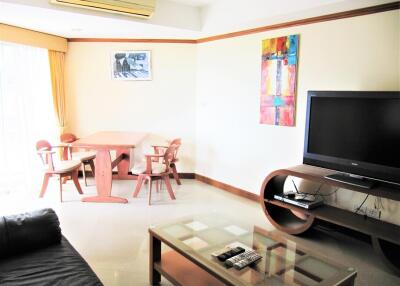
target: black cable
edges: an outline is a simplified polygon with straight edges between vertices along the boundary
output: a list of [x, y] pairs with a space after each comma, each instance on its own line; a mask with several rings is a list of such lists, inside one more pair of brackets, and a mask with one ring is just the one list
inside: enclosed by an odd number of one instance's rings
[[369, 195], [368, 193], [364, 200], [361, 204], [356, 210], [355, 212], [357, 215], [358, 212], [364, 204], [368, 198], [369, 196]]
[[376, 197], [374, 203], [374, 208], [378, 210], [383, 209], [385, 209], [383, 204], [382, 202], [382, 198], [380, 197]]
[[[317, 196], [316, 195], [323, 197], [331, 196], [332, 195], [336, 193], [340, 188], [338, 188], [334, 191], [328, 194], [319, 194], [319, 192], [324, 184], [321, 184], [317, 190], [314, 194], [304, 193], [299, 191], [293, 179], [292, 178], [292, 182], [295, 188], [296, 193], [301, 194], [305, 194]], [[358, 212], [364, 204], [368, 198], [369, 196], [369, 194], [367, 194], [367, 195], [361, 204], [356, 210], [355, 213], [357, 214]]]
[[311, 195], [317, 196], [316, 195], [322, 196], [319, 194], [319, 193], [321, 189], [324, 184], [323, 183], [321, 184], [320, 185], [315, 193]]
[[293, 179], [292, 178], [292, 182], [294, 186], [295, 190], [297, 194], [300, 194], [300, 192], [299, 192], [297, 187]]
[[308, 193], [300, 192], [297, 187], [293, 179], [292, 178], [292, 182], [294, 186], [296, 193], [301, 194], [305, 194], [324, 197], [330, 196], [336, 193], [340, 188], [338, 188], [334, 191], [328, 194], [321, 194], [319, 193], [321, 189], [324, 184], [323, 183], [320, 185], [315, 193]]

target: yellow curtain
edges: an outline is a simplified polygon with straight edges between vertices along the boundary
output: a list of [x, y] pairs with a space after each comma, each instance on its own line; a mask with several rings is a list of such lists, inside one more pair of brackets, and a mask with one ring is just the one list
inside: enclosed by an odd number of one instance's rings
[[53, 102], [54, 108], [58, 122], [59, 129], [59, 133], [63, 135], [66, 125], [66, 112], [65, 93], [64, 74], [64, 70], [65, 54], [66, 53], [52, 50], [48, 50], [51, 76], [52, 88]]

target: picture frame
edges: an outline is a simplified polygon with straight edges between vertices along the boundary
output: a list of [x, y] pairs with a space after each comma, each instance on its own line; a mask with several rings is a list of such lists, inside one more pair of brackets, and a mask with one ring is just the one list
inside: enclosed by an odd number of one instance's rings
[[260, 123], [265, 124], [281, 126], [295, 126], [296, 104], [296, 92], [299, 46], [299, 34], [292, 34], [294, 35], [283, 36], [275, 38], [266, 39], [262, 41], [261, 70], [261, 87], [260, 110]]
[[112, 79], [119, 80], [126, 80], [141, 81], [152, 80], [151, 55], [151, 51], [145, 50], [132, 50], [130, 51], [116, 51], [112, 53], [111, 58], [111, 63]]

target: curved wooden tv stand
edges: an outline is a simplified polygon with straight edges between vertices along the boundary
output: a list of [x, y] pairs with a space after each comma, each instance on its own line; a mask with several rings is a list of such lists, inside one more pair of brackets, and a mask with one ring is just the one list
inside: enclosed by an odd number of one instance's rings
[[274, 199], [274, 195], [283, 193], [284, 184], [287, 177], [292, 176], [323, 184], [329, 185], [393, 200], [400, 201], [400, 189], [394, 189], [387, 185], [378, 185], [371, 189], [366, 189], [339, 182], [333, 181], [324, 177], [337, 171], [306, 165], [300, 165], [290, 168], [277, 170], [269, 174], [265, 179], [261, 188], [260, 202], [268, 219], [277, 229], [290, 234], [300, 234], [306, 231], [319, 220], [329, 222], [370, 236], [374, 250], [381, 256], [383, 260], [396, 274], [400, 276], [400, 226], [372, 218], [367, 218], [353, 212], [327, 205], [323, 205], [311, 210], [302, 208]]

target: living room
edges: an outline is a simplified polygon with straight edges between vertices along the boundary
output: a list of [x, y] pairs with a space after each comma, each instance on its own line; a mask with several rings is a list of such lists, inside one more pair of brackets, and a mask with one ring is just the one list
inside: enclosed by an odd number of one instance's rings
[[[303, 232], [280, 228], [281, 214], [264, 202], [268, 176], [275, 171], [303, 164], [310, 91], [386, 92], [397, 97], [400, 89], [400, 2], [374, 0], [334, 1], [249, 1], [240, 4], [235, 1], [157, 0], [152, 17], [148, 19], [73, 6], [55, 4], [50, 1], [0, 0], [0, 85], [2, 160], [0, 187], [0, 215], [10, 216], [40, 209], [53, 208], [59, 220], [62, 233], [104, 285], [142, 285], [157, 284], [160, 275], [162, 285], [208, 285], [200, 282], [175, 281], [148, 258], [155, 250], [148, 244], [154, 236], [160, 238], [157, 228], [174, 221], [204, 215], [225, 215], [244, 228], [239, 222], [259, 226], [306, 250], [312, 249], [315, 253], [353, 270], [345, 282], [329, 285], [356, 285], [398, 285], [400, 281], [397, 257], [400, 248], [391, 239], [399, 233], [400, 213], [397, 192], [374, 188], [363, 191], [345, 183], [330, 184], [316, 174], [301, 177], [303, 171], [289, 169], [284, 189], [319, 191], [326, 204], [347, 212], [342, 217], [355, 222], [339, 222], [339, 229], [327, 225]], [[263, 51], [269, 40], [297, 34], [294, 108], [290, 124], [261, 123], [260, 99], [263, 82], [262, 69]], [[38, 140], [47, 140], [54, 147], [60, 144], [61, 133], [71, 133], [81, 138], [67, 147], [89, 147], [96, 152], [96, 176], [92, 177], [92, 168], [88, 165], [78, 178], [83, 194], [79, 194], [73, 181], [51, 176], [47, 188], [43, 188], [43, 172], [35, 145]], [[181, 138], [176, 166], [181, 185], [171, 176], [159, 176], [153, 185], [149, 176], [138, 178], [149, 170], [134, 172], [136, 165], [146, 164], [145, 155], [157, 153], [151, 145], [165, 145], [175, 138]], [[213, 259], [204, 265], [191, 255], [187, 259], [227, 285], [270, 285], [266, 275], [251, 281], [249, 271], [265, 264], [267, 260], [240, 271], [224, 272]], [[48, 50], [59, 52], [64, 58], [62, 75], [64, 93], [55, 90], [49, 67]], [[121, 70], [124, 64], [125, 62], [149, 60], [142, 68], [148, 72], [139, 80]], [[44, 281], [25, 281], [0, 273], [0, 285], [38, 285]], [[381, 239], [390, 241], [390, 255], [377, 253]], [[135, 142], [119, 143], [115, 132], [130, 133]], [[285, 278], [287, 285], [310, 285], [291, 273], [297, 282]], [[100, 148], [90, 140], [108, 140], [109, 149]], [[331, 223], [337, 221], [325, 213], [318, 218]], [[300, 228], [316, 223], [307, 217]], [[0, 261], [0, 269], [10, 261], [10, 256]], [[394, 129], [392, 139], [399, 140], [399, 129]], [[119, 198], [123, 203], [106, 203], [112, 198]], [[190, 270], [177, 267], [178, 275]], [[99, 138], [99, 132], [114, 132]], [[316, 279], [312, 285], [326, 282]], [[55, 161], [60, 152], [55, 148]], [[156, 228], [150, 236], [148, 228]], [[398, 181], [381, 177], [385, 181]]]

